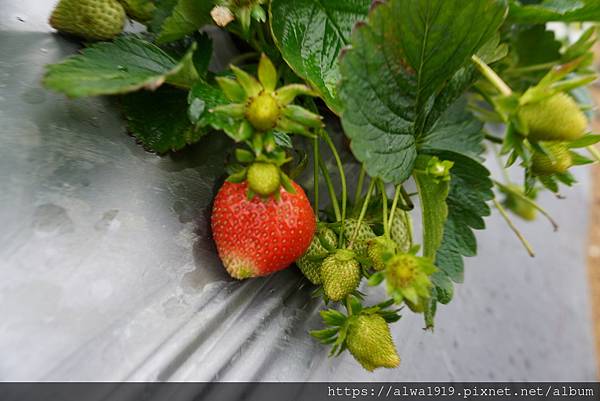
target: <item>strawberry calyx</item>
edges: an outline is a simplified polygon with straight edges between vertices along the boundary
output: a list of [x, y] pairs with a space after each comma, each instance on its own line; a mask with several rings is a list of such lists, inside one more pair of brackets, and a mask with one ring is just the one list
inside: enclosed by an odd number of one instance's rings
[[388, 324], [400, 320], [399, 309], [387, 309], [395, 303], [393, 299], [368, 307], [363, 307], [357, 297], [349, 296], [346, 303], [346, 314], [334, 309], [322, 310], [320, 314], [325, 325], [326, 329], [310, 331], [310, 334], [324, 344], [333, 344], [329, 356], [332, 357], [337, 356], [348, 349], [356, 360], [366, 369], [370, 371], [380, 367], [391, 368], [398, 366], [400, 360], [392, 340]]

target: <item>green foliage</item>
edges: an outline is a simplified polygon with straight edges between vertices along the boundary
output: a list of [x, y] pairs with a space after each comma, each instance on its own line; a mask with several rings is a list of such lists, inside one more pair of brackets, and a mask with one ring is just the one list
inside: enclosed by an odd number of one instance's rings
[[388, 182], [401, 183], [410, 176], [417, 154], [417, 141], [435, 123], [429, 116], [439, 116], [450, 103], [444, 97], [454, 97], [444, 94], [446, 90], [455, 92], [461, 85], [453, 85], [456, 78], [463, 82], [465, 78], [455, 75], [470, 62], [470, 57], [489, 40], [493, 38], [505, 15], [506, 5], [503, 1], [479, 0], [466, 2], [441, 0], [399, 0], [376, 5], [370, 15], [366, 24], [361, 24], [356, 28], [352, 37], [352, 47], [341, 60], [342, 81], [340, 95], [345, 106], [342, 118], [343, 127], [352, 142], [352, 149], [357, 159], [363, 163], [369, 175], [379, 177]]
[[165, 87], [153, 92], [140, 92], [124, 95], [121, 100], [121, 105], [127, 122], [127, 126], [132, 135], [141, 142], [146, 149], [159, 153], [178, 150], [199, 140], [207, 131], [193, 125], [187, 117], [187, 96], [185, 92], [171, 87]]
[[157, 3], [157, 9], [154, 13], [153, 20], [150, 27], [158, 34], [157, 39], [157, 43], [164, 43], [174, 41], [194, 32], [206, 24], [211, 23], [210, 11], [214, 5], [212, 0], [204, 0], [200, 1], [192, 0], [159, 0]]
[[308, 81], [318, 90], [330, 109], [337, 113], [341, 112], [341, 105], [337, 95], [337, 85], [340, 78], [338, 59], [341, 49], [349, 43], [351, 31], [357, 21], [365, 19], [372, 0], [330, 0], [326, 1], [314, 0], [272, 0], [271, 5], [271, 28], [277, 44], [285, 60], [298, 75]]
[[553, 21], [575, 22], [582, 21], [600, 21], [600, 3], [596, 0], [544, 0], [539, 4], [524, 5], [517, 0], [511, 0], [509, 20], [512, 22], [523, 24], [538, 24]]
[[[44, 79], [44, 84], [51, 89], [62, 92], [71, 97], [121, 94], [142, 89], [154, 90], [163, 84], [167, 80], [182, 76], [178, 74], [188, 68], [193, 52], [192, 48], [179, 63], [157, 46], [136, 36], [124, 36], [116, 39], [112, 42], [104, 42], [93, 45], [83, 50], [81, 54], [73, 56], [58, 64], [49, 65]], [[184, 82], [181, 78], [177, 82]]]

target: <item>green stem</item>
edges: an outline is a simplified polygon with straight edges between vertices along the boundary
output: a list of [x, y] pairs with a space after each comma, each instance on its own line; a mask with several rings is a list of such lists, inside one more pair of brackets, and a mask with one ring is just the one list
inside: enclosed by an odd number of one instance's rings
[[486, 139], [493, 143], [498, 144], [503, 144], [503, 139], [495, 136], [488, 133], [485, 134], [485, 139]]
[[[361, 210], [355, 229], [349, 242], [348, 249], [351, 249], [354, 241], [359, 231], [360, 226], [363, 220], [367, 210], [371, 195], [373, 191], [375, 184], [376, 179], [371, 179]], [[343, 227], [342, 230], [343, 233]]]
[[552, 68], [557, 64], [553, 62], [548, 63], [540, 64], [530, 66], [511, 69], [507, 69], [504, 73], [504, 74], [509, 75], [521, 75], [524, 73], [540, 71], [547, 70]]
[[361, 164], [358, 180], [353, 202], [354, 207], [357, 205], [363, 192], [364, 180], [366, 172], [364, 165]]
[[260, 57], [260, 53], [256, 52], [249, 52], [238, 55], [233, 58], [232, 58], [229, 64], [235, 65], [238, 66], [242, 64], [247, 60]]
[[319, 138], [317, 135], [313, 140], [313, 163], [314, 177], [313, 175], [314, 183], [314, 209], [316, 217], [316, 221], [319, 222], [319, 160], [320, 156], [319, 147]]
[[348, 316], [352, 316], [352, 309], [350, 303], [350, 295], [347, 295], [345, 301], [345, 305], [347, 310]]
[[384, 183], [381, 179], [377, 179], [379, 188], [382, 198], [382, 220], [384, 231], [384, 236], [386, 239], [390, 239], [389, 232], [389, 227], [387, 215], [388, 207], [388, 200], [386, 191]]
[[403, 186], [401, 186], [400, 189], [401, 195], [403, 200], [401, 208], [404, 210], [409, 211], [414, 209], [414, 205], [411, 199], [410, 198], [410, 193], [409, 195]]
[[472, 60], [477, 68], [486, 79], [504, 96], [508, 96], [512, 95], [512, 90], [484, 61], [477, 56], [473, 54]]
[[512, 188], [499, 182], [494, 179], [494, 183], [502, 192], [507, 192], [533, 207], [546, 217], [553, 227], [553, 231], [558, 231], [558, 224], [545, 209], [541, 207], [538, 203], [521, 193], [512, 189]]
[[391, 226], [395, 213], [398, 203], [400, 196], [401, 185], [400, 184], [395, 187], [395, 192], [391, 207], [390, 212], [388, 223], [388, 226]]
[[342, 192], [342, 205], [341, 218], [342, 226], [346, 215], [347, 199], [347, 194], [346, 179], [344, 170], [342, 162], [338, 152], [329, 134], [326, 129], [321, 129], [321, 132], [333, 155], [337, 166], [340, 177], [341, 188]]
[[531, 246], [527, 240], [514, 224], [510, 218], [506, 211], [498, 201], [495, 198], [493, 201], [495, 206], [499, 211], [502, 216], [510, 228], [521, 242], [530, 256], [534, 257], [535, 255]]
[[335, 189], [333, 186], [332, 181], [327, 168], [320, 154], [318, 160], [320, 169], [324, 177], [328, 190], [334, 211], [337, 221], [341, 220], [341, 214], [337, 197], [335, 193]]

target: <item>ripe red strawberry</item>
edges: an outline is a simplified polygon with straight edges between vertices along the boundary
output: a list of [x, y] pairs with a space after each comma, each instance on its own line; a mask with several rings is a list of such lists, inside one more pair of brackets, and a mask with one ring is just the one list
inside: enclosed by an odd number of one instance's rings
[[309, 201], [301, 187], [292, 181], [295, 193], [287, 192], [284, 188], [279, 188], [279, 201], [273, 195], [266, 199], [256, 196], [248, 200], [248, 182], [238, 183], [225, 182], [215, 198], [211, 221], [213, 235], [219, 255], [226, 269], [233, 278], [240, 279], [267, 275], [286, 268], [302, 255], [310, 245], [316, 228], [315, 216]]

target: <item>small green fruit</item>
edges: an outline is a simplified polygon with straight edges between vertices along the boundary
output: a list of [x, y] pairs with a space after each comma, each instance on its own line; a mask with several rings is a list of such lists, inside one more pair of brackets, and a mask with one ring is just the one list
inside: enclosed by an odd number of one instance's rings
[[579, 138], [583, 136], [588, 126], [588, 122], [586, 117], [577, 104], [569, 95], [561, 92], [539, 102], [523, 105], [519, 111], [519, 115], [523, 121], [527, 124], [529, 131], [528, 138], [535, 141], [571, 141]]
[[305, 277], [314, 284], [317, 285], [322, 283], [321, 272], [321, 268], [322, 260], [314, 260], [318, 258], [326, 258], [329, 254], [328, 248], [335, 249], [337, 245], [337, 238], [335, 234], [331, 229], [324, 227], [319, 227], [308, 249], [303, 256], [295, 262]]
[[274, 164], [262, 162], [255, 162], [248, 168], [247, 177], [248, 184], [251, 190], [257, 194], [264, 197], [268, 196], [278, 190], [281, 182], [279, 168]]
[[566, 172], [573, 164], [572, 156], [567, 145], [563, 143], [556, 142], [554, 143], [545, 143], [543, 144], [548, 152], [552, 155], [552, 157], [540, 152], [534, 152], [532, 159], [532, 169], [533, 173], [539, 176], [547, 176]]
[[379, 367], [390, 368], [394, 368], [399, 365], [400, 359], [395, 348], [388, 325], [384, 318], [377, 314], [361, 314], [351, 318], [346, 339], [346, 345], [348, 349], [354, 357], [366, 370], [371, 371]]
[[390, 225], [390, 235], [391, 239], [395, 241], [398, 246], [400, 252], [405, 253], [409, 251], [412, 245], [411, 242], [411, 232], [412, 228], [409, 214], [402, 210], [395, 210], [394, 216]]
[[281, 113], [280, 107], [275, 97], [270, 94], [263, 91], [258, 95], [250, 99], [250, 101], [246, 108], [246, 118], [257, 131], [264, 132], [273, 129], [276, 125]]
[[352, 246], [353, 251], [360, 257], [368, 257], [368, 245], [370, 240], [376, 237], [375, 233], [373, 231], [370, 226], [363, 221], [359, 225], [357, 219], [346, 219], [344, 222], [344, 235], [349, 242], [353, 236], [357, 226], [358, 225], [358, 233], [354, 239]]
[[394, 255], [397, 245], [393, 240], [381, 236], [373, 239], [369, 241], [368, 246], [368, 254], [371, 261], [373, 267], [376, 271], [380, 271], [385, 269], [386, 256], [390, 257]]
[[126, 15], [123, 6], [116, 0], [60, 0], [51, 15], [49, 23], [52, 27], [61, 32], [72, 34], [90, 40], [109, 40], [121, 33], [126, 19]]
[[143, 23], [145, 23], [152, 19], [156, 7], [153, 0], [119, 0], [125, 10], [126, 14], [131, 18], [136, 21]]
[[323, 285], [323, 289], [326, 296], [333, 301], [340, 301], [353, 292], [359, 285], [361, 278], [361, 270], [360, 265], [354, 257], [353, 252], [346, 250], [338, 250], [335, 254], [328, 256], [323, 262], [321, 266], [321, 276]]

